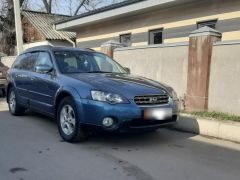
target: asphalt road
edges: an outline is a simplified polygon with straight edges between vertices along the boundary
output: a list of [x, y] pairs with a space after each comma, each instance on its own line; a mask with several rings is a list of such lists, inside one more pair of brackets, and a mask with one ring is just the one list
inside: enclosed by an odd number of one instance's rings
[[0, 100], [0, 180], [189, 180], [238, 180], [240, 176], [240, 144], [198, 136], [192, 134], [184, 133], [162, 129], [155, 133], [136, 135], [119, 135], [101, 134], [91, 137], [87, 142], [75, 144], [70, 144], [62, 141], [58, 134], [56, 126], [52, 120], [33, 113], [28, 113], [24, 116], [20, 117], [13, 117], [8, 113], [6, 103]]

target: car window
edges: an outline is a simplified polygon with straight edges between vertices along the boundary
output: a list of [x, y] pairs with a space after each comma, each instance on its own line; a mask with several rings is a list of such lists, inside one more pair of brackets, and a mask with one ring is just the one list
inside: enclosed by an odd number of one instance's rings
[[77, 68], [78, 65], [76, 57], [72, 56], [73, 57], [66, 57], [64, 60], [64, 61], [68, 66], [73, 68]]
[[52, 67], [53, 66], [49, 53], [45, 52], [39, 52], [39, 54], [37, 58], [37, 60], [35, 66], [46, 65]]
[[28, 57], [27, 54], [22, 54], [20, 55], [19, 55], [15, 61], [12, 66], [12, 68], [17, 69], [21, 69], [21, 61], [24, 61], [22, 60]]
[[95, 59], [98, 65], [99, 69], [101, 69], [101, 71], [110, 72], [118, 72], [119, 70], [118, 66], [116, 66], [114, 65], [114, 61], [110, 61], [112, 60], [106, 56], [106, 59], [105, 57], [103, 61], [103, 57], [101, 56], [94, 55], [94, 59]]
[[35, 67], [36, 60], [38, 53], [34, 52], [32, 53], [26, 53], [19, 56], [16, 61], [13, 65], [13, 68], [22, 70], [33, 71], [34, 69], [34, 65]]
[[56, 60], [56, 61], [59, 68], [62, 73], [93, 73], [97, 72], [102, 73], [100, 72], [117, 73], [126, 73], [124, 69], [117, 63], [112, 59], [105, 55], [100, 53], [92, 52], [73, 51], [69, 51], [63, 52], [64, 51], [54, 52]]
[[27, 65], [26, 70], [33, 71], [34, 71], [34, 69], [38, 55], [38, 53], [36, 52], [34, 53], [30, 53], [30, 56], [29, 54]]

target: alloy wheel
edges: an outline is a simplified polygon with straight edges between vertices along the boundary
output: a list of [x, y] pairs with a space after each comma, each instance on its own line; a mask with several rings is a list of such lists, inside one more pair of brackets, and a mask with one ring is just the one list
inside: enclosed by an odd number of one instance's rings
[[62, 131], [67, 135], [70, 135], [74, 132], [76, 124], [76, 121], [74, 109], [69, 105], [64, 105], [61, 110], [60, 113], [60, 122]]
[[10, 108], [11, 112], [15, 112], [16, 106], [16, 96], [14, 92], [15, 91], [11, 91], [9, 99]]

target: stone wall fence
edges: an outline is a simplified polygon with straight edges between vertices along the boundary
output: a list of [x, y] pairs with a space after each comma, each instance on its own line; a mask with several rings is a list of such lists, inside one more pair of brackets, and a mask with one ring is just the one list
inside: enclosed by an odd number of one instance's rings
[[240, 115], [240, 95], [239, 91], [240, 87], [240, 83], [239, 79], [240, 75], [240, 42], [225, 42], [221, 41], [222, 33], [208, 27], [203, 27], [189, 34], [189, 42], [169, 44], [153, 45], [138, 47], [115, 47], [110, 44], [105, 43], [104, 48], [102, 52], [106, 53], [106, 49], [108, 49], [107, 54], [112, 57], [122, 65], [131, 69], [132, 74], [143, 76], [165, 83], [173, 87], [177, 92], [182, 101], [182, 107], [189, 111], [215, 111], [227, 113], [229, 114]]

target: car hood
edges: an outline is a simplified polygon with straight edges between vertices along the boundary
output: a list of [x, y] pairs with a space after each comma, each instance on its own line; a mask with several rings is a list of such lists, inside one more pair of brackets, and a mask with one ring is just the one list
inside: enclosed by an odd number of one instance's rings
[[138, 76], [130, 75], [126, 74], [106, 73], [83, 73], [79, 74], [73, 74], [67, 75], [73, 78], [83, 82], [90, 85], [92, 88], [92, 90], [99, 90], [108, 92], [117, 93], [129, 99], [133, 99], [135, 95], [159, 94], [163, 94], [167, 93], [167, 86], [152, 80]]

